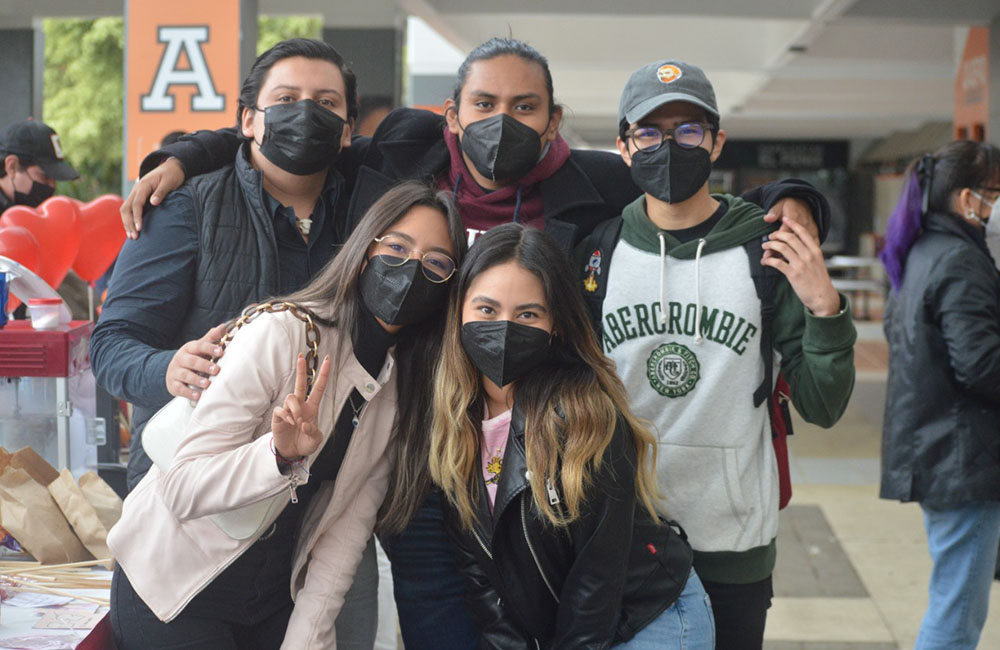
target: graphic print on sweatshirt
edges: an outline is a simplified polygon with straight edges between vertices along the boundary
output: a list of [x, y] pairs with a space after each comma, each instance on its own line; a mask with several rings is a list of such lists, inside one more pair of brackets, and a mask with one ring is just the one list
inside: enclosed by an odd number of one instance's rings
[[[753, 406], [752, 394], [763, 378], [760, 344], [760, 303], [750, 275], [747, 254], [742, 245], [705, 255], [699, 261], [666, 257], [662, 268], [659, 253], [643, 251], [621, 239], [614, 250], [602, 313], [603, 349], [615, 363], [636, 415], [652, 423], [659, 443], [657, 475], [666, 514], [682, 522], [694, 548], [701, 551], [744, 550], [768, 543], [776, 531], [777, 513], [759, 505], [776, 502], [777, 482], [770, 445], [768, 409]], [[696, 338], [699, 307], [701, 314], [701, 342]], [[660, 270], [666, 273], [661, 297]]]

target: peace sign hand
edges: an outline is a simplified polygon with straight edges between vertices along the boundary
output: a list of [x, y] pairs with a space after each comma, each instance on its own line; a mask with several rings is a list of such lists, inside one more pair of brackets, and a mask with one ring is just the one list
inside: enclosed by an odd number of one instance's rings
[[286, 459], [295, 459], [313, 454], [319, 447], [323, 440], [323, 434], [317, 425], [319, 407], [327, 382], [330, 370], [330, 359], [328, 355], [324, 358], [311, 391], [307, 398], [307, 369], [303, 354], [298, 354], [294, 392], [287, 395], [282, 406], [275, 407], [272, 416], [272, 428], [274, 448], [280, 456]]

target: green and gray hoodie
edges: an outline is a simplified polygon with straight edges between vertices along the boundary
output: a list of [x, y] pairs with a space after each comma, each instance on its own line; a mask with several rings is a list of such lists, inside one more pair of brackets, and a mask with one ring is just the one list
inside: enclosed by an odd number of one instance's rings
[[[707, 237], [682, 244], [647, 218], [643, 196], [625, 208], [620, 238], [612, 254], [602, 315], [603, 345], [625, 385], [635, 414], [653, 424], [659, 443], [657, 472], [664, 513], [682, 524], [695, 551], [695, 568], [705, 581], [746, 584], [764, 579], [773, 571], [778, 517], [778, 478], [767, 404], [754, 408], [753, 393], [765, 377], [760, 348], [761, 307], [751, 276], [745, 243], [775, 230], [777, 226], [764, 222], [761, 208], [729, 195], [714, 196], [729, 208]], [[782, 277], [776, 292], [776, 316], [773, 324], [775, 367], [779, 365], [791, 388], [794, 406], [806, 420], [825, 427], [832, 426], [844, 412], [854, 384], [853, 345], [857, 336], [844, 297], [842, 313], [828, 318], [812, 316]]]

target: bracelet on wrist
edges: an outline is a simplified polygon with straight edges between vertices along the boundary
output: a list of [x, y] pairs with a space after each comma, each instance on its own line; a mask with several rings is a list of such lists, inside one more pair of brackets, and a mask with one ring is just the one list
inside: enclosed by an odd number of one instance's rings
[[275, 456], [279, 463], [290, 466], [301, 465], [307, 457], [303, 455], [296, 458], [290, 459], [283, 456], [276, 448], [274, 444], [273, 437], [270, 442], [270, 448], [274, 456]]

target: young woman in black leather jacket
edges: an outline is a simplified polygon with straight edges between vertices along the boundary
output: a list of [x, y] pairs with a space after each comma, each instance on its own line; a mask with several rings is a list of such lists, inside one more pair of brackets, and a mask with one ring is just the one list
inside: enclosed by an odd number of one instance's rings
[[430, 473], [448, 498], [446, 517], [485, 647], [507, 650], [523, 648], [662, 648], [670, 640], [683, 638], [687, 648], [714, 648], [714, 629], [708, 597], [691, 567], [691, 551], [680, 531], [659, 519], [654, 508], [656, 483], [651, 471], [655, 448], [653, 435], [630, 413], [624, 388], [598, 347], [564, 255], [546, 234], [514, 223], [492, 228], [477, 241], [461, 270], [436, 376]]

